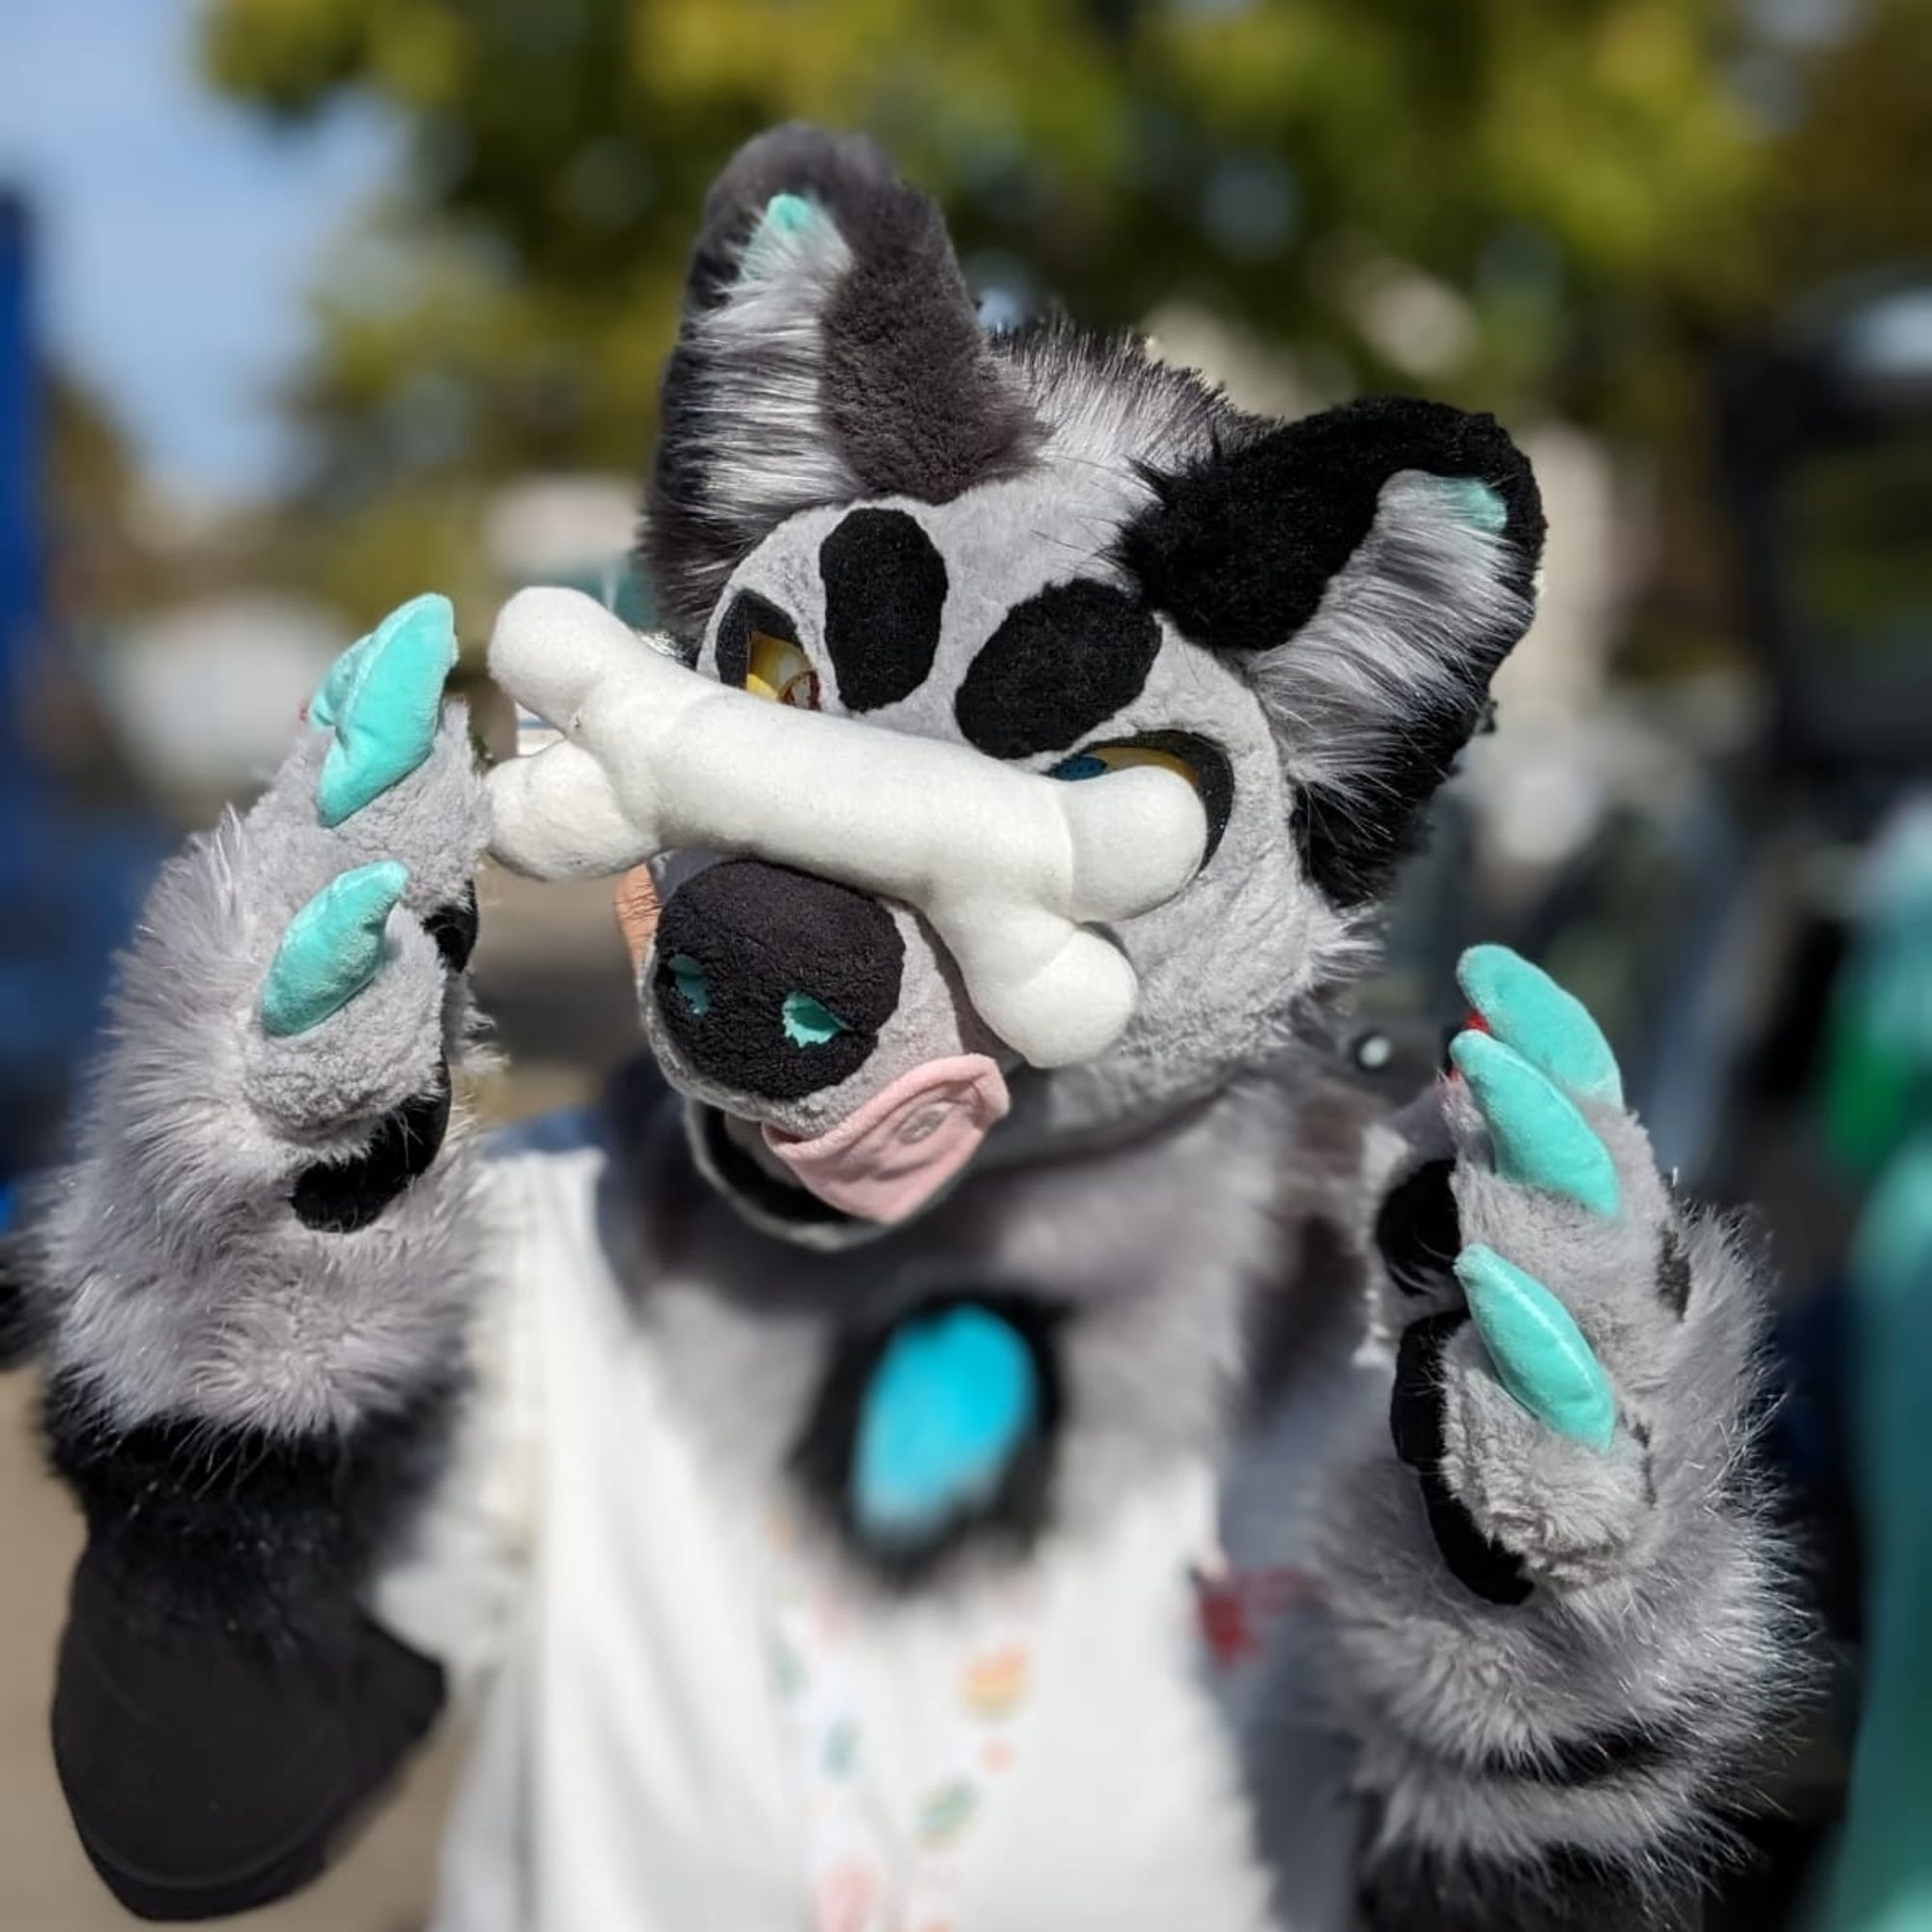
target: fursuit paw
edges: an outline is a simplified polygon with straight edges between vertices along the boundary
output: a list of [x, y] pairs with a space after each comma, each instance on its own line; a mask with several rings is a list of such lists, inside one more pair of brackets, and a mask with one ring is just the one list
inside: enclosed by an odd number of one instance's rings
[[1477, 947], [1463, 956], [1458, 977], [1475, 1015], [1451, 1045], [1452, 1074], [1442, 1089], [1443, 1153], [1411, 1172], [1383, 1204], [1378, 1233], [1402, 1325], [1391, 1420], [1398, 1454], [1417, 1471], [1432, 1530], [1447, 1564], [1466, 1586], [1494, 1603], [1520, 1603], [1538, 1583], [1573, 1589], [1607, 1580], [1640, 1560], [1659, 1526], [1652, 1436], [1671, 1424], [1679, 1356], [1692, 1274], [1676, 1205], [1656, 1169], [1643, 1129], [1624, 1108], [1618, 1067], [1602, 1034], [1581, 1005], [1527, 961], [1502, 947]]
[[226, 898], [246, 1001], [242, 1018], [242, 1093], [290, 1168], [285, 1194], [305, 1226], [342, 1234], [367, 1225], [437, 1158], [449, 1122], [451, 1060], [459, 1054], [470, 1015], [464, 975], [478, 926], [472, 874], [487, 837], [488, 815], [461, 705], [443, 705], [443, 684], [458, 652], [448, 601], [425, 595], [400, 608], [335, 663], [308, 708], [302, 737], [253, 811], [217, 832], [204, 849], [226, 874]]

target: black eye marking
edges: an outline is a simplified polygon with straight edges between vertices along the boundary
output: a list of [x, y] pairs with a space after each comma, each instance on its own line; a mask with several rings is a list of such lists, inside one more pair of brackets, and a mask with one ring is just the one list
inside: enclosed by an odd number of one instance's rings
[[433, 1087], [391, 1109], [379, 1122], [366, 1150], [345, 1163], [314, 1163], [298, 1174], [291, 1198], [298, 1220], [317, 1232], [352, 1233], [373, 1224], [398, 1196], [432, 1165], [443, 1143], [451, 1112], [451, 1088], [446, 1065], [440, 1065]]
[[1159, 648], [1160, 633], [1151, 611], [1134, 598], [1110, 585], [1089, 579], [1052, 585], [1014, 607], [970, 667], [955, 701], [955, 717], [967, 740], [990, 755], [1009, 759], [1069, 748], [1110, 719], [1141, 693]]
[[756, 632], [796, 644], [797, 627], [783, 611], [753, 591], [738, 593], [722, 622], [717, 637], [716, 656], [720, 682], [727, 687], [743, 689], [750, 669], [752, 635]]
[[820, 545], [819, 565], [826, 595], [825, 644], [837, 673], [839, 701], [848, 712], [865, 712], [902, 699], [923, 683], [932, 668], [949, 583], [945, 563], [926, 533], [912, 517], [901, 511], [863, 508], [846, 515]]

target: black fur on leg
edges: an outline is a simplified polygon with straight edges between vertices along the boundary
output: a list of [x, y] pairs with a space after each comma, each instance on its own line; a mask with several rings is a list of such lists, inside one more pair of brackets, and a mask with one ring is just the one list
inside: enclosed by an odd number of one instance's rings
[[0, 1371], [24, 1364], [37, 1351], [42, 1336], [41, 1313], [31, 1293], [25, 1241], [16, 1235], [0, 1236]]
[[127, 1579], [131, 1606], [162, 1623], [215, 1621], [231, 1639], [282, 1647], [316, 1619], [333, 1615], [360, 1588], [387, 1537], [402, 1523], [440, 1469], [459, 1377], [417, 1391], [409, 1401], [342, 1432], [298, 1437], [213, 1428], [201, 1419], [170, 1418], [118, 1430], [108, 1421], [98, 1394], [80, 1375], [69, 1371], [53, 1378], [44, 1393], [43, 1427], [52, 1464], [79, 1498], [99, 1563], [112, 1577]]

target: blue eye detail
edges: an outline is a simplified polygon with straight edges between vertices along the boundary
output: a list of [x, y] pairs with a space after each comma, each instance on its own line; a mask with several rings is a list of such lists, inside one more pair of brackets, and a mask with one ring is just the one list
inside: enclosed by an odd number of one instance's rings
[[1076, 781], [1106, 775], [1109, 768], [1101, 759], [1090, 753], [1082, 753], [1067, 757], [1049, 769], [1047, 776], [1057, 780]]
[[850, 1031], [848, 1025], [810, 995], [802, 992], [792, 992], [785, 997], [781, 1010], [782, 1027], [787, 1037], [796, 1045], [807, 1047], [823, 1045], [838, 1035]]
[[670, 956], [666, 962], [666, 967], [687, 1006], [696, 1015], [701, 1017], [709, 1011], [710, 996], [707, 979], [700, 964], [688, 954], [681, 953]]

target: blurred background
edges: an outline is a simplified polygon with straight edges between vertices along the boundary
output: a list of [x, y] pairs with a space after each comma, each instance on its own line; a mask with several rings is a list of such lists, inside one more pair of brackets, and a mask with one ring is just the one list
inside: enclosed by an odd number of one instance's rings
[[[741, 137], [788, 115], [871, 128], [945, 205], [989, 327], [1065, 308], [1090, 324], [1136, 324], [1254, 408], [1293, 413], [1373, 388], [1411, 389], [1499, 413], [1534, 457], [1552, 520], [1544, 610], [1402, 895], [1386, 975], [1363, 994], [1354, 1052], [1368, 1078], [1415, 1078], [1454, 1014], [1451, 962], [1470, 937], [1512, 939], [1566, 976], [1610, 1025], [1664, 1159], [1701, 1191], [1760, 1204], [1778, 1258], [1793, 1401], [1779, 1439], [1837, 1566], [1836, 1343], [1867, 1193], [1932, 1111], [1932, 0], [6, 0], [0, 11], [0, 1186], [51, 1156], [110, 960], [159, 856], [260, 780], [328, 658], [393, 604], [429, 586], [452, 593], [472, 654], [503, 595], [526, 581], [577, 582], [646, 622], [651, 596], [624, 560], [684, 259], [704, 184]], [[23, 1377], [0, 1384], [0, 1927], [73, 1932], [124, 1922], [82, 1868], [46, 1764], [43, 1701], [75, 1523], [37, 1467]], [[623, 953], [604, 891], [529, 890], [487, 881], [479, 980], [511, 1061], [482, 1101], [505, 1117], [579, 1097], [635, 1044]], [[441, 1760], [324, 1888], [249, 1925], [400, 1932], [419, 1922]]]

